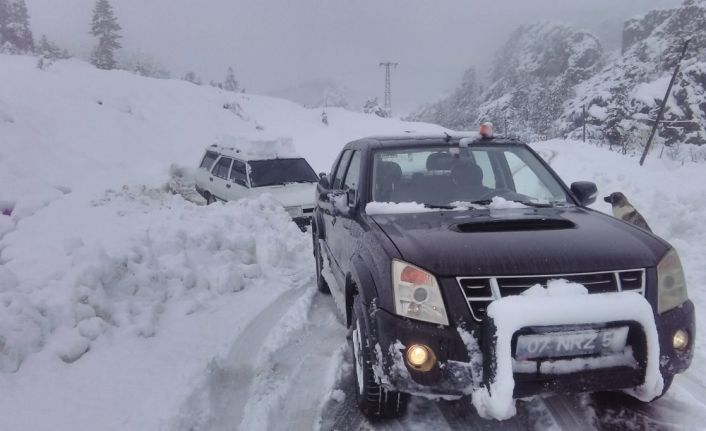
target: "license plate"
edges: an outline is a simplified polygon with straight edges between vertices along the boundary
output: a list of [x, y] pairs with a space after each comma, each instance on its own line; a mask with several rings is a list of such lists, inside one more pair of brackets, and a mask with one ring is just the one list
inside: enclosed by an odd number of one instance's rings
[[524, 360], [542, 358], [552, 358], [611, 354], [623, 351], [626, 345], [628, 332], [628, 327], [595, 329], [560, 332], [551, 332], [540, 334], [522, 335], [518, 336], [515, 356], [517, 360]]

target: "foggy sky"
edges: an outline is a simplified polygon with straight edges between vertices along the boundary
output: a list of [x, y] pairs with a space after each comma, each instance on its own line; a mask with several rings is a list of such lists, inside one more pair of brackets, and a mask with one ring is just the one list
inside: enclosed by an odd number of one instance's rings
[[[681, 0], [146, 0], [111, 0], [123, 30], [124, 51], [151, 53], [177, 77], [192, 69], [204, 80], [223, 79], [227, 66], [233, 65], [239, 80], [251, 93], [265, 93], [317, 78], [334, 79], [349, 87], [360, 97], [383, 96], [384, 74], [377, 64], [383, 60], [397, 61], [401, 65], [393, 74], [393, 100], [397, 113], [409, 111], [426, 101], [435, 99], [458, 84], [463, 71], [472, 64], [487, 65], [495, 51], [519, 24], [541, 21], [558, 21], [597, 32], [611, 47], [619, 43], [621, 21], [656, 7], [669, 7], [679, 4]], [[30, 11], [33, 29], [37, 37], [44, 34], [76, 54], [86, 58], [94, 42], [88, 32], [94, 0], [26, 0]]]

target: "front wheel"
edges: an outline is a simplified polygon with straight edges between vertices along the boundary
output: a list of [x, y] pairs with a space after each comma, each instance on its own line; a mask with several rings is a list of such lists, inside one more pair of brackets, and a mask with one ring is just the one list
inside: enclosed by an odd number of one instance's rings
[[216, 202], [216, 198], [209, 192], [205, 192], [205, 197], [207, 206], [208, 205], [210, 205]]
[[370, 421], [378, 421], [388, 419], [399, 418], [405, 413], [409, 398], [408, 394], [388, 390], [379, 385], [375, 376], [372, 366], [372, 347], [369, 340], [368, 319], [360, 297], [356, 295], [354, 302], [352, 321], [351, 346], [353, 353], [357, 404], [362, 412]]

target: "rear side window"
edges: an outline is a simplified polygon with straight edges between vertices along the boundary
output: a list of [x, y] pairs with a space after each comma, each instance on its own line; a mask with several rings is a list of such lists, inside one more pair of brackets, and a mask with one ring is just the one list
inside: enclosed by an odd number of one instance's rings
[[346, 169], [348, 165], [351, 158], [352, 152], [351, 150], [346, 150], [341, 158], [337, 168], [332, 186], [333, 189], [341, 189], [343, 182], [343, 176], [345, 175]]
[[210, 171], [214, 163], [218, 156], [218, 154], [214, 152], [210, 151], [207, 151], [202, 160], [200, 167]]
[[232, 160], [231, 158], [222, 157], [217, 163], [213, 170], [213, 175], [220, 178], [224, 179], [228, 179], [229, 172]]
[[247, 187], [247, 179], [246, 164], [238, 160], [234, 160], [232, 166], [230, 175], [230, 179], [235, 183]]
[[357, 190], [360, 175], [361, 151], [356, 151], [353, 156], [349, 165], [345, 179], [344, 184], [344, 189]]

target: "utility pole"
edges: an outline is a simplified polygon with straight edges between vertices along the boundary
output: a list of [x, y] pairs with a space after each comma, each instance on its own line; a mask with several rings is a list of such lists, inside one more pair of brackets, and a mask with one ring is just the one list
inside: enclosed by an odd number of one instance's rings
[[684, 44], [680, 57], [678, 58], [676, 66], [665, 96], [659, 109], [657, 117], [639, 163], [641, 167], [643, 165], [650, 148], [652, 142], [663, 116], [666, 105], [680, 68], [680, 64], [686, 54], [691, 39], [687, 39]]
[[583, 124], [583, 142], [587, 141], [586, 140], [586, 106], [584, 103], [583, 108], [582, 120]]
[[380, 62], [378, 67], [385, 67], [386, 73], [385, 93], [384, 108], [388, 118], [392, 117], [391, 87], [391, 68], [396, 68], [399, 64], [395, 62]]

